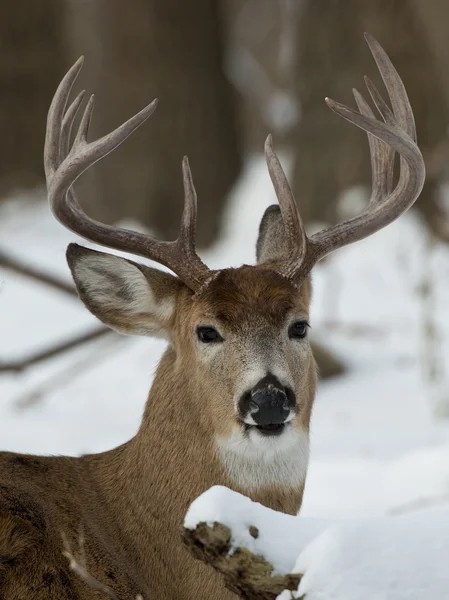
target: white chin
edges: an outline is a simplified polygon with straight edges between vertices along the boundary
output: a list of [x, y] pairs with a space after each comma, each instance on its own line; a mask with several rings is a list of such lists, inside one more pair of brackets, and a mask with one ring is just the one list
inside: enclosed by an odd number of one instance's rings
[[301, 429], [294, 428], [292, 424], [287, 423], [282, 432], [276, 435], [269, 435], [262, 433], [255, 427], [244, 430], [240, 427], [234, 429], [233, 433], [229, 437], [218, 440], [219, 447], [237, 455], [250, 459], [270, 460], [271, 457], [278, 456], [289, 452], [300, 444], [301, 444], [305, 434]]
[[247, 490], [280, 484], [294, 487], [303, 484], [307, 470], [309, 447], [307, 432], [288, 423], [280, 435], [267, 435], [260, 433], [255, 426], [244, 432], [241, 427], [235, 429], [231, 435], [225, 438], [217, 439], [217, 447], [218, 453], [230, 479], [242, 488]]
[[268, 453], [273, 452], [278, 453], [288, 449], [297, 443], [298, 438], [298, 434], [292, 426], [287, 423], [284, 427], [283, 431], [274, 435], [268, 435], [259, 431], [256, 427], [252, 427], [243, 434], [246, 436], [256, 452]]

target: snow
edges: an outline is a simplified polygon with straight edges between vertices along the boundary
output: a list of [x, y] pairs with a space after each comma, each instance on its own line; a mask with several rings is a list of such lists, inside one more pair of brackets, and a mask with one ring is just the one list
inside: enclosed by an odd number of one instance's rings
[[[244, 547], [255, 554], [264, 556], [279, 574], [298, 573], [303, 575], [294, 597], [312, 600], [420, 600], [429, 598], [440, 599], [446, 598], [449, 587], [449, 570], [447, 566], [449, 547], [449, 508], [439, 511], [426, 511], [398, 517], [391, 516], [363, 519], [323, 520], [285, 515], [253, 502], [248, 498], [221, 486], [215, 486], [203, 494], [193, 502], [185, 518], [185, 528], [194, 529], [201, 521], [211, 525], [217, 521], [231, 528], [231, 553], [238, 547]], [[256, 540], [249, 533], [250, 526], [256, 526], [259, 534]], [[283, 591], [278, 600], [290, 600], [290, 592]]]
[[[312, 336], [336, 351], [349, 367], [346, 375], [320, 384], [316, 400], [311, 429], [311, 459], [301, 517], [316, 520], [369, 519], [357, 531], [368, 532], [373, 517], [382, 529], [404, 514], [414, 513], [425, 521], [428, 510], [449, 507], [449, 342], [449, 248], [432, 242], [415, 214], [408, 214], [366, 241], [341, 250], [315, 269], [312, 317]], [[154, 370], [166, 345], [158, 340], [111, 335], [19, 374], [0, 374], [0, 449], [45, 454], [77, 454], [107, 450], [128, 440], [137, 430]], [[77, 299], [46, 288], [0, 268], [0, 361], [19, 358], [91, 329], [98, 324]], [[53, 219], [45, 202], [24, 197], [0, 205], [0, 249], [69, 281], [70, 277], [65, 261], [65, 246], [76, 239]], [[219, 267], [253, 262], [259, 221], [265, 207], [274, 202], [274, 194], [261, 156], [249, 159], [246, 171], [230, 199], [223, 235], [212, 250], [202, 256], [211, 267]], [[431, 573], [430, 555], [424, 555], [422, 572]], [[338, 525], [332, 535], [347, 552]], [[373, 536], [373, 555], [377, 553], [378, 543]], [[361, 534], [351, 533], [351, 544]], [[411, 559], [410, 582], [415, 575]], [[426, 596], [438, 599], [437, 592]]]
[[[199, 523], [204, 522], [211, 526], [216, 522], [222, 523], [231, 529], [232, 533], [231, 542], [231, 551], [239, 547], [245, 547], [256, 555], [261, 554], [271, 563], [278, 573], [285, 574], [292, 572], [295, 562], [295, 558], [305, 546], [327, 527], [328, 521], [320, 519], [299, 519], [270, 509], [258, 503], [252, 502], [249, 498], [222, 486], [214, 486], [194, 501], [189, 508], [185, 518], [184, 525], [187, 529], [193, 530]], [[249, 532], [250, 525], [258, 528], [259, 534], [256, 540]]]
[[[429, 598], [446, 599], [449, 587], [449, 572], [447, 562], [449, 546], [449, 509], [439, 514], [422, 514], [397, 517], [383, 517], [342, 522], [330, 527], [305, 548], [298, 558], [292, 571], [304, 574], [295, 597], [306, 595], [307, 600], [361, 600], [421, 600]], [[284, 591], [279, 598], [286, 600], [291, 596]]]

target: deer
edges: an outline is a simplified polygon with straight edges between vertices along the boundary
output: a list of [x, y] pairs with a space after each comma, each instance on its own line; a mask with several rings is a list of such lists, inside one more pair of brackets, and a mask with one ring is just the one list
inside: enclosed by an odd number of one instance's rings
[[[172, 271], [156, 269], [123, 257], [70, 243], [66, 257], [80, 298], [92, 315], [122, 334], [164, 337], [168, 345], [159, 362], [138, 432], [131, 440], [107, 452], [77, 457], [43, 457], [4, 452], [0, 453], [0, 597], [5, 600], [92, 600], [100, 594], [69, 567], [62, 537], [74, 548], [82, 532], [83, 562], [92, 579], [103, 583], [114, 597], [167, 600], [220, 599], [234, 597], [222, 586], [221, 579], [191, 557], [181, 542], [183, 518], [191, 501], [213, 485], [227, 486], [271, 508], [295, 515], [301, 506], [309, 458], [309, 428], [317, 381], [317, 371], [308, 336], [312, 287], [311, 270], [318, 261], [338, 249], [368, 237], [389, 224], [410, 208], [422, 191], [426, 169], [417, 142], [414, 118], [403, 82], [380, 44], [366, 33], [366, 39], [390, 97], [391, 109], [368, 77], [365, 85], [381, 118], [377, 118], [367, 101], [354, 89], [357, 111], [326, 97], [328, 108], [367, 133], [372, 167], [372, 193], [369, 203], [360, 215], [308, 236], [270, 135], [265, 144], [266, 162], [278, 203], [267, 208], [261, 220], [256, 248], [256, 264], [212, 270], [201, 260], [195, 248], [196, 194], [188, 159], [182, 159], [184, 206], [178, 239], [161, 242], [148, 234], [103, 224], [90, 218], [78, 202], [72, 185], [83, 172], [116, 148], [154, 113], [156, 100], [100, 140], [87, 141], [94, 100], [90, 96], [74, 137], [71, 130], [85, 93], [81, 92], [67, 108], [70, 92], [83, 64], [80, 58], [62, 79], [48, 112], [44, 159], [49, 202], [54, 215], [67, 229], [100, 246], [152, 260]], [[396, 152], [400, 158], [398, 179], [393, 172]]]

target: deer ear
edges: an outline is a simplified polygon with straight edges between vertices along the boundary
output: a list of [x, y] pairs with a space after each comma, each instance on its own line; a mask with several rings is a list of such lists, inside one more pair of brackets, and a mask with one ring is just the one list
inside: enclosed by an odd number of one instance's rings
[[67, 259], [79, 296], [90, 312], [111, 328], [121, 333], [137, 335], [147, 335], [167, 337], [173, 320], [178, 295], [184, 284], [177, 278], [165, 272], [140, 265], [120, 257], [88, 249], [75, 244], [69, 244], [67, 251]]
[[259, 234], [256, 249], [257, 264], [267, 264], [281, 262], [287, 256], [287, 248], [285, 230], [279, 205], [271, 205], [266, 210], [262, 218], [259, 229]]

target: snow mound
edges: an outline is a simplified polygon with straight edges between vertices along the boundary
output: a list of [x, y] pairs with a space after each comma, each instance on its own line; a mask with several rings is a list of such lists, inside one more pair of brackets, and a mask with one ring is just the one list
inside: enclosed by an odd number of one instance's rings
[[[282, 575], [291, 572], [303, 575], [295, 597], [310, 600], [410, 600], [447, 599], [449, 587], [449, 571], [447, 559], [449, 552], [449, 509], [445, 509], [418, 512], [404, 516], [393, 516], [329, 521], [290, 516], [275, 511], [253, 502], [249, 498], [223, 487], [214, 486], [194, 501], [185, 517], [185, 527], [192, 530], [202, 521], [210, 525], [218, 521], [232, 530], [232, 549], [243, 547], [257, 555], [261, 555], [272, 564], [276, 572]], [[248, 531], [251, 526], [257, 527], [259, 534], [256, 540]], [[279, 598], [286, 600], [291, 598], [290, 592], [284, 591]]]

